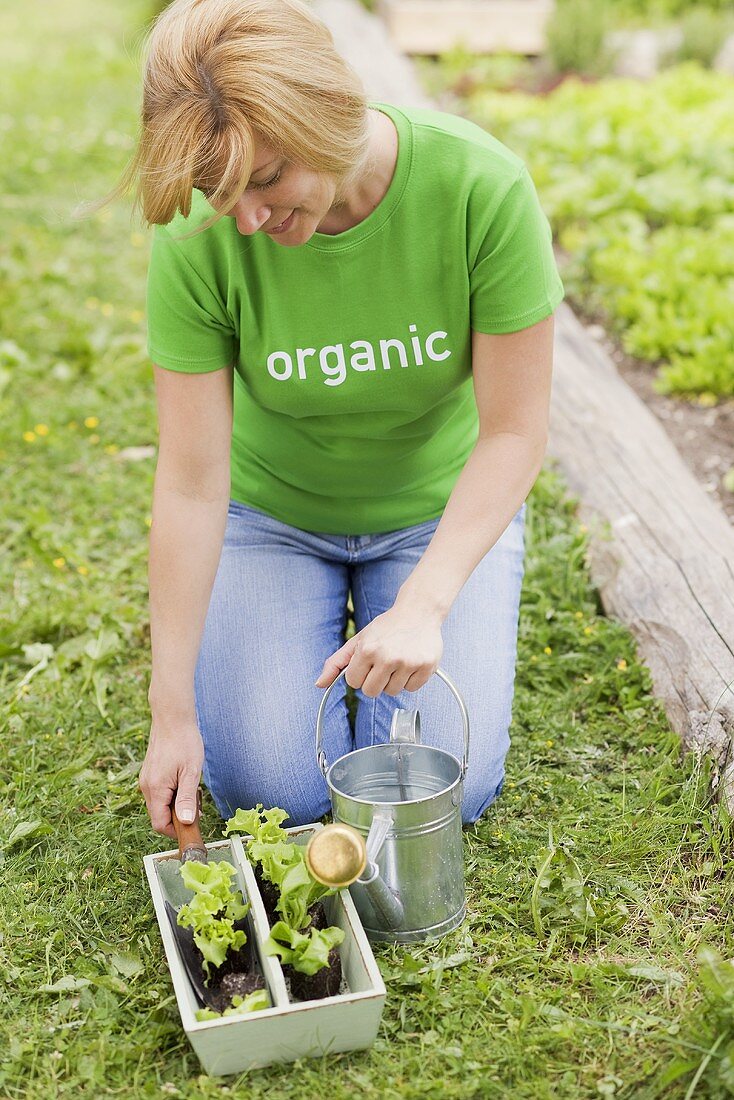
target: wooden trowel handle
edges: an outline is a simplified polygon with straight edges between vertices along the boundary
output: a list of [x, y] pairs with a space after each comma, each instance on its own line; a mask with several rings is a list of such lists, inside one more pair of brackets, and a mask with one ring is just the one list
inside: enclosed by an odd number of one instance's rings
[[175, 811], [175, 796], [170, 808], [172, 820], [174, 826], [179, 847], [179, 855], [182, 862], [193, 859], [203, 862], [209, 862], [206, 847], [203, 841], [199, 823], [201, 807], [201, 792], [197, 789], [197, 803], [194, 821], [190, 823], [181, 822]]

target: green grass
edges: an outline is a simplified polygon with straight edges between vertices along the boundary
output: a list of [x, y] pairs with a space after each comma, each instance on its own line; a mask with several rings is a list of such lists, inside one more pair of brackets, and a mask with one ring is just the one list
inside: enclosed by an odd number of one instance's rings
[[[544, 473], [530, 497], [513, 741], [505, 790], [497, 806], [465, 835], [469, 914], [463, 926], [439, 944], [376, 950], [389, 992], [378, 1039], [373, 1050], [258, 1071], [222, 1082], [204, 1077], [182, 1030], [142, 865], [143, 854], [171, 846], [151, 830], [135, 778], [147, 743], [146, 525], [154, 458], [122, 459], [124, 449], [155, 444], [151, 371], [145, 355], [143, 309], [146, 248], [122, 206], [81, 225], [67, 218], [74, 202], [101, 194], [115, 179], [131, 146], [138, 95], [133, 46], [148, 8], [78, 0], [54, 7], [32, 1], [0, 11], [0, 57], [7, 92], [0, 194], [0, 285], [4, 490], [0, 504], [0, 990], [0, 1096], [30, 1100], [60, 1096], [313, 1098], [326, 1087], [335, 1100], [358, 1094], [372, 1098], [719, 1097], [734, 1092], [734, 983], [732, 967], [698, 957], [704, 948], [732, 957], [731, 824], [709, 795], [707, 769], [680, 755], [625, 629], [602, 616], [585, 568], [586, 534], [554, 473]], [[207, 795], [204, 834], [215, 839], [222, 827]]]

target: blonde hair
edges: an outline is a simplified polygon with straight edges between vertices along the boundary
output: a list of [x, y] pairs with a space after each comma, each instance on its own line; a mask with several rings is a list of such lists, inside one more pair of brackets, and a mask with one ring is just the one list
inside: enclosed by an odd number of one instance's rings
[[279, 155], [319, 172], [335, 175], [339, 182], [337, 193], [364, 169], [368, 155], [369, 131], [366, 97], [360, 79], [335, 49], [331, 33], [302, 0], [174, 0], [156, 19], [146, 35], [140, 136], [137, 147], [118, 184], [107, 196], [83, 207], [84, 214], [92, 213], [135, 188], [133, 210], [139, 208], [147, 225], [168, 224], [179, 210], [185, 218], [190, 215], [193, 187], [205, 189], [218, 212], [194, 231], [199, 232], [214, 224], [233, 207], [252, 174], [255, 141], [260, 138]]

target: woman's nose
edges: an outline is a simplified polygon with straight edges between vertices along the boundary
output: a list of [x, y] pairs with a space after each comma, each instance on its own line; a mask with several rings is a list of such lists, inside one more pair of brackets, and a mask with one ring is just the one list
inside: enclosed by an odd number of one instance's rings
[[271, 216], [273, 210], [269, 206], [258, 203], [257, 198], [242, 196], [230, 213], [235, 217], [238, 231], [245, 235], [254, 234]]

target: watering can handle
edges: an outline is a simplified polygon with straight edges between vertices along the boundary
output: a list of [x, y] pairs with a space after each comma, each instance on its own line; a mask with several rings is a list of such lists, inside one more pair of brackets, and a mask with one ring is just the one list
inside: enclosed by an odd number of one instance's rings
[[[463, 726], [464, 752], [461, 768], [461, 778], [465, 777], [468, 765], [469, 743], [469, 722], [468, 715], [464, 701], [457, 688], [447, 674], [437, 667], [434, 674], [444, 681], [452, 692], [460, 708]], [[327, 776], [328, 765], [323, 747], [323, 717], [327, 701], [330, 693], [341, 677], [345, 676], [346, 669], [343, 669], [327, 689], [322, 697], [317, 716], [316, 727], [316, 753], [318, 763], [325, 778]]]

